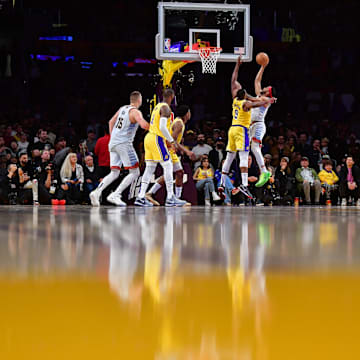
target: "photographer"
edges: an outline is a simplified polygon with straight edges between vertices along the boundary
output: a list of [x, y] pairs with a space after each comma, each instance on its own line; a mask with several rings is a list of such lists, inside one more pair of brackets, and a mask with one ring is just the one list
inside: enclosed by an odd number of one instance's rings
[[19, 183], [16, 174], [17, 170], [17, 166], [14, 164], [10, 164], [7, 169], [7, 171], [3, 171], [6, 169], [2, 169], [0, 175], [0, 204], [16, 205], [18, 200]]
[[38, 181], [39, 199], [41, 204], [51, 204], [51, 197], [55, 195], [57, 188], [57, 180], [54, 174], [55, 168], [53, 162], [50, 161], [50, 152], [47, 150], [43, 150], [41, 154], [41, 163], [35, 168], [34, 177], [36, 177]]

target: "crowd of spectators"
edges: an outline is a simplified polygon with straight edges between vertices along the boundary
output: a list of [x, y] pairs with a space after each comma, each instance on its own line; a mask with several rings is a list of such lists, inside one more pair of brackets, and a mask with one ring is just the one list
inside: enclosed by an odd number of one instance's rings
[[[277, 128], [278, 135], [274, 137], [274, 128], [270, 128], [262, 146], [266, 168], [272, 175], [267, 184], [260, 188], [254, 187], [261, 173], [250, 153], [249, 160], [249, 187], [255, 199], [251, 202], [243, 198], [237, 187], [241, 184], [238, 160], [234, 160], [225, 187], [226, 198], [221, 201], [217, 193], [222, 164], [226, 156], [227, 131], [215, 121], [208, 121], [203, 125], [193, 126], [185, 131], [183, 144], [194, 152], [196, 159], [192, 161], [184, 155], [181, 161], [188, 162], [191, 168], [199, 203], [211, 204], [280, 205], [292, 205], [298, 201], [304, 205], [309, 204], [331, 203], [335, 205], [360, 205], [360, 168], [355, 164], [359, 162], [359, 141], [353, 132], [348, 138], [341, 141], [324, 136], [318, 137], [319, 132], [307, 133], [284, 123]], [[48, 122], [38, 130], [33, 125], [39, 123], [44, 116], [39, 112], [39, 122], [33, 121], [36, 114], [29, 112], [23, 114], [23, 119], [12, 125], [5, 120], [10, 117], [2, 114], [0, 128], [0, 204], [89, 204], [89, 193], [95, 189], [101, 180], [110, 170], [108, 143], [110, 138], [107, 127], [96, 123], [92, 126], [84, 127], [84, 132], [78, 135], [79, 141], [71, 141], [71, 131], [65, 131], [55, 124], [51, 126]], [[139, 132], [136, 141], [139, 158], [143, 160], [143, 132]]]

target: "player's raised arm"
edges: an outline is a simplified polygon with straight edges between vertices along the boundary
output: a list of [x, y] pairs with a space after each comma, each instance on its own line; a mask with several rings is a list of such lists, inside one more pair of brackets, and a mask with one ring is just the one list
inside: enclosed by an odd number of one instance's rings
[[261, 65], [261, 66], [257, 74], [254, 82], [255, 90], [256, 95], [259, 96], [261, 94], [262, 86], [261, 88], [261, 83], [263, 75], [266, 65]]
[[111, 136], [112, 131], [118, 116], [119, 112], [119, 109], [111, 119], [109, 122], [109, 133]]
[[236, 96], [237, 91], [242, 88], [241, 84], [237, 81], [238, 77], [239, 68], [242, 63], [241, 56], [239, 56], [236, 63], [232, 76], [231, 81], [231, 88], [232, 98], [235, 98]]
[[163, 105], [160, 110], [160, 127], [159, 125], [160, 130], [167, 141], [172, 144], [176, 142], [174, 140], [172, 137], [167, 127], [167, 123], [168, 119], [171, 115], [171, 111], [169, 106]]
[[132, 111], [130, 113], [130, 121], [133, 123], [137, 122], [142, 129], [147, 130], [149, 129], [149, 123], [144, 119], [141, 111], [137, 109], [132, 109]]

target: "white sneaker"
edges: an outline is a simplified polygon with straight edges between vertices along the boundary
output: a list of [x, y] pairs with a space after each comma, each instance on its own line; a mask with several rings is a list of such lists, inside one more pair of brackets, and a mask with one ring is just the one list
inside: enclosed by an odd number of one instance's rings
[[218, 194], [214, 191], [213, 193], [212, 191], [212, 195], [213, 201], [217, 201], [221, 200], [221, 199]]
[[347, 202], [346, 198], [343, 198], [341, 201], [341, 206], [347, 206]]
[[205, 206], [207, 207], [211, 207], [211, 203], [210, 200], [205, 200]]
[[89, 196], [91, 201], [91, 205], [94, 206], [98, 206], [96, 207], [100, 206], [100, 199], [101, 193], [100, 195], [99, 191], [95, 190], [93, 191], [89, 194]]
[[121, 195], [118, 195], [113, 192], [107, 197], [107, 201], [117, 206], [127, 207], [127, 204], [121, 200]]
[[360, 207], [360, 199], [358, 199], [356, 203], [356, 206], [359, 207]]
[[176, 198], [176, 197], [174, 194], [171, 199], [166, 199], [165, 206], [168, 207], [175, 207], [173, 206], [180, 207], [185, 206], [187, 202], [183, 200]]

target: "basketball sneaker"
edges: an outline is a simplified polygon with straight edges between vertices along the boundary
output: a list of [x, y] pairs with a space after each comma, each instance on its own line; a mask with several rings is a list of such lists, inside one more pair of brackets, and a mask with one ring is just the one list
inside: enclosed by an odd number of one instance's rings
[[243, 186], [245, 185], [241, 185], [238, 187], [239, 189], [248, 199], [253, 200], [253, 196], [250, 192], [248, 188], [249, 187]]
[[175, 207], [173, 206], [180, 207], [185, 206], [187, 202], [183, 200], [176, 198], [175, 194], [174, 196], [173, 194], [172, 198], [168, 199], [166, 199], [165, 206], [168, 207]]
[[89, 196], [90, 198], [91, 204], [92, 206], [96, 206], [96, 207], [100, 206], [100, 199], [101, 195], [97, 189], [95, 189], [95, 190], [91, 192]]
[[126, 207], [127, 205], [123, 200], [122, 202], [121, 196], [120, 194], [116, 194], [113, 192], [107, 197], [107, 201], [117, 206], [119, 206]]
[[217, 201], [221, 200], [221, 196], [220, 198], [219, 195], [214, 191], [213, 190], [212, 195], [213, 201]]
[[153, 207], [153, 204], [145, 198], [141, 198], [137, 197], [134, 204], [135, 206], [148, 207]]
[[146, 200], [147, 200], [152, 203], [152, 204], [156, 206], [160, 206], [160, 203], [153, 198], [153, 194], [151, 192], [147, 192], [145, 195]]
[[261, 187], [266, 184], [269, 180], [271, 176], [271, 172], [267, 171], [268, 172], [262, 172], [258, 181], [255, 185], [257, 187]]
[[225, 200], [226, 197], [224, 192], [225, 190], [223, 186], [221, 184], [218, 188], [218, 192], [220, 197], [222, 201]]
[[343, 198], [341, 201], [341, 206], [344, 206], [342, 207], [347, 206], [347, 202], [346, 198]]

